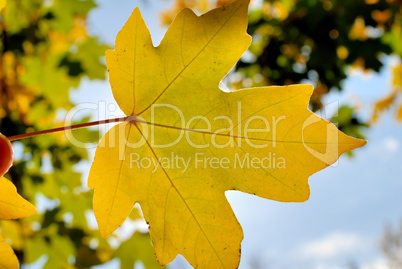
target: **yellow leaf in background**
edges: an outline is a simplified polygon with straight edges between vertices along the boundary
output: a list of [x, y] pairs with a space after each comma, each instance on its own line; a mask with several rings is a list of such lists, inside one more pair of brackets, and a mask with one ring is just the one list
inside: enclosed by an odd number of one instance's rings
[[185, 8], [190, 8], [199, 12], [205, 12], [213, 8], [222, 6], [228, 4], [234, 0], [219, 0], [215, 2], [207, 0], [175, 0], [173, 6], [169, 9], [161, 13], [161, 21], [163, 25], [170, 25], [178, 12]]
[[358, 16], [355, 20], [353, 25], [351, 29], [350, 28], [349, 36], [351, 40], [358, 40], [362, 41], [367, 40], [368, 36], [367, 37], [366, 30], [365, 21], [363, 17], [362, 16]]
[[0, 12], [6, 5], [6, 0], [0, 0]]
[[9, 269], [18, 269], [19, 265], [18, 260], [13, 250], [2, 237], [0, 234], [0, 268]]
[[393, 78], [392, 79], [392, 84], [393, 88], [390, 94], [384, 98], [379, 100], [375, 103], [373, 112], [372, 121], [374, 122], [378, 121], [380, 114], [386, 110], [390, 109], [393, 107], [395, 107], [397, 111], [396, 114], [396, 118], [398, 121], [402, 121], [402, 106], [396, 102], [402, 90], [402, 64], [398, 64], [392, 67]]
[[388, 96], [382, 99], [381, 99], [375, 103], [374, 112], [372, 117], [372, 121], [375, 122], [379, 119], [379, 115], [384, 111], [390, 108], [393, 104], [396, 97], [396, 93], [394, 92]]
[[349, 52], [347, 48], [344, 46], [339, 46], [336, 51], [337, 53], [338, 58], [343, 60], [347, 58], [349, 56]]
[[396, 117], [398, 121], [402, 122], [402, 105], [400, 105], [398, 109], [397, 116], [398, 117]]
[[378, 10], [374, 10], [371, 15], [372, 15], [372, 18], [380, 24], [384, 24], [385, 23], [389, 20], [392, 15], [391, 11], [387, 9], [387, 10], [382, 11]]
[[216, 3], [216, 7], [221, 7], [225, 5], [227, 5], [233, 2], [233, 0], [217, 0]]
[[[36, 213], [36, 210], [34, 206], [20, 196], [17, 192], [15, 187], [12, 182], [3, 177], [0, 177], [0, 219], [5, 220], [16, 219], [30, 216]], [[14, 253], [12, 249], [5, 241], [0, 234], [0, 268], [5, 268], [10, 269], [19, 268], [18, 260]]]
[[392, 68], [393, 74], [393, 78], [392, 83], [395, 88], [396, 86], [398, 90], [402, 91], [402, 64], [398, 64]]
[[218, 88], [219, 83], [232, 68], [250, 44], [250, 36], [246, 35], [248, 0], [238, 0], [229, 5], [213, 10], [198, 18], [189, 8], [181, 11], [168, 30], [159, 47], [153, 47], [149, 32], [137, 8], [117, 36], [115, 50], [106, 52], [106, 57], [113, 94], [120, 107], [132, 120], [115, 126], [103, 137], [97, 149], [89, 177], [88, 186], [94, 189], [94, 210], [102, 237], [106, 237], [118, 228], [125, 220], [137, 202], [141, 205], [144, 217], [149, 224], [149, 229], [155, 253], [160, 264], [167, 264], [181, 253], [194, 268], [237, 268], [240, 260], [240, 245], [244, 235], [225, 196], [226, 190], [238, 190], [265, 198], [286, 202], [303, 202], [309, 198], [308, 177], [314, 173], [334, 163], [342, 153], [364, 145], [365, 141], [346, 136], [333, 125], [312, 113], [307, 107], [313, 88], [309, 85], [299, 85], [253, 88], [227, 93]]
[[26, 223], [19, 222], [13, 221], [8, 221], [4, 220], [0, 223], [1, 225], [1, 233], [5, 235], [6, 235], [7, 239], [15, 250], [22, 250], [24, 246], [25, 242], [25, 239], [27, 235], [27, 232], [29, 228]]
[[18, 194], [15, 187], [12, 182], [1, 176], [0, 181], [0, 220], [6, 220], [22, 218], [30, 216], [36, 213], [36, 210], [34, 206], [23, 198]]

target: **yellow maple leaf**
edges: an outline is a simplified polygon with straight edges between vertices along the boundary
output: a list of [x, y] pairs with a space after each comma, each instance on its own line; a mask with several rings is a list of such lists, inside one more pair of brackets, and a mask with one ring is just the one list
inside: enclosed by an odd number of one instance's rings
[[17, 257], [15, 255], [13, 250], [2, 237], [0, 234], [0, 268], [13, 269], [15, 269], [19, 268], [19, 265]]
[[6, 220], [17, 219], [27, 217], [32, 215], [36, 213], [35, 207], [23, 198], [18, 194], [15, 187], [12, 182], [1, 176], [0, 181], [0, 220]]
[[[36, 210], [34, 206], [24, 199], [18, 194], [14, 185], [10, 181], [3, 177], [0, 177], [0, 219], [5, 220], [16, 219], [30, 216], [36, 213]], [[5, 241], [0, 234], [0, 268], [5, 268], [10, 269], [19, 268], [18, 260], [14, 253], [12, 249]]]
[[250, 45], [251, 37], [246, 33], [248, 0], [237, 0], [231, 4], [214, 10], [198, 17], [189, 9], [185, 9], [177, 16], [158, 47], [153, 47], [151, 37], [138, 9], [135, 10], [117, 37], [115, 50], [106, 52], [106, 57], [113, 94], [120, 107], [131, 119], [112, 128], [100, 141], [89, 176], [88, 186], [94, 189], [94, 210], [102, 237], [106, 237], [118, 228], [125, 220], [136, 202], [140, 204], [149, 229], [155, 253], [160, 264], [167, 264], [181, 253], [194, 268], [237, 268], [240, 260], [240, 246], [243, 236], [241, 228], [224, 194], [226, 190], [237, 190], [282, 202], [303, 202], [309, 198], [308, 179], [310, 175], [334, 163], [342, 153], [364, 145], [365, 141], [349, 137], [337, 130], [335, 126], [312, 113], [307, 107], [313, 87], [309, 85], [299, 85], [252, 88], [228, 93], [218, 89], [219, 83]]

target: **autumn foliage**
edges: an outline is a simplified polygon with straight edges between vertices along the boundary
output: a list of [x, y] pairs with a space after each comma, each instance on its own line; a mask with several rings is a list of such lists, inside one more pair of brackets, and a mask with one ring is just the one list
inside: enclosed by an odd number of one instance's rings
[[[294, 75], [289, 67], [296, 63], [308, 66], [307, 56], [299, 49], [303, 44], [282, 44], [282, 38], [262, 44], [252, 42], [246, 30], [261, 36], [276, 29], [267, 27], [260, 19], [276, 20], [281, 23], [290, 19], [301, 19], [277, 1], [264, 5], [264, 15], [250, 13], [252, 24], [248, 24], [249, 0], [236, 0], [199, 16], [189, 9], [182, 10], [173, 21], [160, 45], [155, 48], [139, 9], [135, 9], [116, 39], [115, 49], [106, 51], [106, 60], [112, 92], [118, 104], [127, 117], [124, 122], [113, 127], [99, 140], [98, 132], [81, 130], [79, 134], [90, 142], [99, 143], [89, 174], [88, 186], [93, 192], [83, 186], [80, 173], [74, 172], [74, 165], [88, 158], [86, 150], [73, 145], [62, 135], [32, 138], [23, 142], [23, 157], [18, 158], [8, 174], [0, 180], [0, 220], [31, 217], [14, 222], [2, 222], [2, 236], [9, 238], [10, 246], [0, 237], [0, 265], [6, 268], [18, 268], [17, 254], [21, 263], [32, 263], [47, 254], [46, 268], [90, 267], [119, 257], [123, 266], [132, 267], [138, 259], [148, 268], [157, 268], [170, 262], [180, 253], [195, 268], [237, 268], [240, 261], [240, 245], [243, 238], [242, 230], [225, 196], [225, 191], [235, 190], [282, 202], [305, 202], [310, 196], [309, 176], [335, 163], [341, 154], [365, 145], [366, 141], [349, 136], [308, 109], [311, 95], [313, 106], [320, 107], [320, 96], [344, 79], [343, 67], [321, 67], [336, 72], [332, 76], [320, 71], [320, 64], [314, 63], [319, 75], [316, 87], [303, 84], [286, 85], [299, 82], [307, 75], [307, 70]], [[78, 86], [82, 78], [103, 79], [106, 70], [99, 58], [108, 48], [86, 32], [86, 16], [94, 2], [73, 0], [74, 4], [67, 1], [56, 1], [51, 5], [43, 6], [34, 1], [25, 1], [22, 7], [10, 1], [3, 13], [0, 62], [1, 104], [0, 112], [1, 130], [7, 136], [51, 127], [61, 122], [55, 112], [65, 112], [73, 106], [68, 97], [69, 88]], [[264, 78], [246, 85], [237, 84], [237, 90], [225, 92], [219, 89], [219, 84], [248, 48], [261, 61], [269, 44], [277, 44], [284, 56], [274, 61], [287, 71], [276, 76], [273, 67], [263, 66], [270, 61], [259, 63], [257, 70]], [[121, 241], [117, 249], [112, 248], [106, 237], [119, 238], [113, 233], [126, 219], [135, 220], [142, 217], [133, 206], [138, 203], [149, 226], [149, 234], [137, 232], [130, 238]], [[353, 46], [334, 44], [337, 59], [344, 65], [359, 62]], [[9, 169], [12, 152], [9, 141], [1, 134], [1, 176]], [[356, 42], [369, 39], [362, 30], [364, 23], [357, 18], [349, 34]], [[53, 207], [42, 210], [34, 216], [35, 208], [17, 193], [14, 184], [22, 195], [35, 204], [40, 204], [40, 199], [55, 203]], [[92, 207], [100, 231], [90, 226], [87, 216]], [[242, 61], [237, 69], [247, 74], [257, 66]], [[386, 14], [376, 14], [374, 20], [386, 26]], [[310, 46], [314, 53], [323, 53], [305, 38], [303, 46]], [[181, 166], [169, 163], [170, 158], [183, 161]], [[46, 172], [45, 161], [50, 161], [53, 171]], [[328, 39], [335, 40], [340, 33], [332, 32]], [[278, 81], [287, 86], [265, 86]], [[27, 12], [31, 16], [19, 17], [20, 10]], [[379, 63], [363, 63], [365, 69]], [[390, 97], [383, 106], [389, 105], [395, 99]]]

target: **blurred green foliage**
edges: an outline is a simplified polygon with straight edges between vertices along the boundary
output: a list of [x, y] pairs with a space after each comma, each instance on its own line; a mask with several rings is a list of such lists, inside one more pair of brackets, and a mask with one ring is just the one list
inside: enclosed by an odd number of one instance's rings
[[[253, 43], [250, 49], [252, 55], [251, 59], [243, 60], [236, 69], [252, 79], [254, 84], [284, 85], [305, 82], [311, 82], [316, 86], [312, 99], [311, 107], [315, 110], [322, 108], [321, 97], [331, 91], [336, 90], [342, 90], [342, 82], [347, 77], [349, 68], [357, 68], [379, 72], [383, 64], [379, 58], [381, 54], [388, 55], [393, 53], [402, 56], [400, 52], [401, 2], [394, 0], [356, 0], [352, 1], [344, 0], [287, 0], [281, 1], [269, 0], [263, 2], [260, 9], [252, 10], [249, 17], [250, 22], [248, 31], [253, 37]], [[261, 74], [263, 79], [259, 78], [255, 79], [255, 74]]]
[[[395, 0], [286, 0], [282, 1], [265, 0], [259, 9], [251, 10], [249, 17], [250, 22], [248, 31], [253, 37], [253, 42], [250, 50], [252, 57], [246, 57], [237, 67], [237, 71], [251, 79], [252, 86], [271, 85], [284, 85], [296, 83], [313, 83], [315, 88], [311, 101], [312, 110], [318, 110], [322, 108], [322, 97], [332, 91], [342, 91], [342, 84], [351, 69], [360, 69], [365, 72], [370, 71], [379, 72], [383, 65], [380, 59], [381, 55], [388, 55], [393, 54], [401, 58], [401, 1]], [[364, 138], [364, 129], [369, 126], [369, 122], [362, 122], [355, 108], [349, 105], [342, 105], [332, 121], [339, 125], [340, 130], [349, 135], [360, 138]]]

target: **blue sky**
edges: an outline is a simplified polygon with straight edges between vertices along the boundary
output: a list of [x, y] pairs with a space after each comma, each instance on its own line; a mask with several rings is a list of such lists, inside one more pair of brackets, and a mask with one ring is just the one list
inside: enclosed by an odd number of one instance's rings
[[[402, 126], [396, 123], [391, 114], [386, 114], [382, 121], [375, 125], [366, 132], [368, 143], [363, 149], [354, 150], [354, 158], [342, 157], [337, 165], [317, 173], [310, 178], [311, 196], [307, 202], [301, 204], [295, 203], [281, 203], [238, 192], [228, 192], [227, 196], [244, 231], [245, 236], [242, 245], [242, 259], [240, 268], [249, 268], [251, 261], [259, 261], [263, 268], [330, 268], [346, 268], [352, 261], [363, 269], [375, 264], [377, 269], [384, 268], [384, 261], [379, 249], [380, 236], [386, 223], [396, 226], [402, 215], [402, 177], [402, 161]], [[155, 44], [159, 43], [164, 33], [164, 29], [160, 27], [158, 12], [172, 4], [168, 1], [120, 1], [117, 6], [115, 1], [99, 0], [99, 7], [90, 13], [89, 26], [91, 33], [100, 36], [102, 40], [113, 46], [116, 35], [138, 3], [143, 16], [150, 30]], [[359, 114], [366, 118], [370, 116], [373, 102], [387, 93], [390, 83], [389, 67], [395, 59], [383, 58], [387, 66], [380, 74], [372, 74], [366, 77], [356, 73], [345, 81], [344, 90], [341, 94], [331, 94], [326, 97], [324, 104], [356, 104], [357, 100], [362, 103]], [[103, 81], [84, 81], [78, 90], [71, 94], [71, 99], [76, 103], [105, 101], [107, 105], [116, 104], [112, 96], [109, 84]], [[171, 266], [175, 268], [188, 268], [184, 260], [180, 258]], [[79, 168], [87, 175], [90, 161]], [[118, 261], [112, 263], [96, 268], [114, 268]], [[93, 119], [103, 119], [103, 115], [98, 115], [95, 111]], [[106, 115], [108, 118], [112, 114], [120, 115], [118, 111]]]

